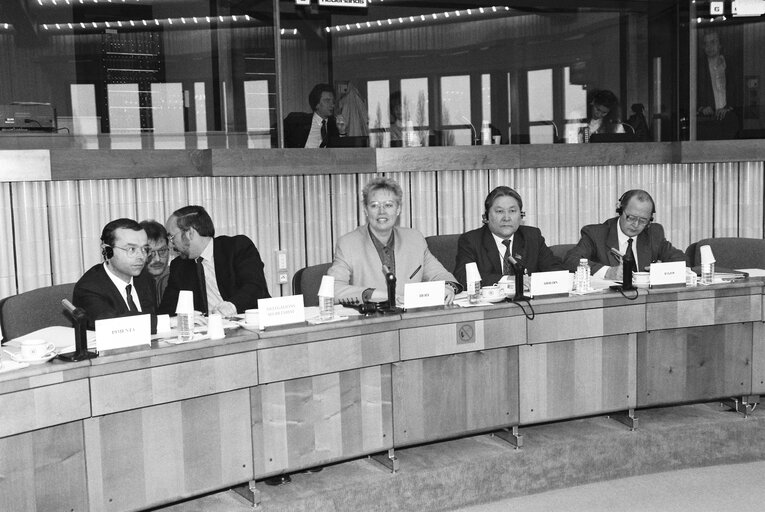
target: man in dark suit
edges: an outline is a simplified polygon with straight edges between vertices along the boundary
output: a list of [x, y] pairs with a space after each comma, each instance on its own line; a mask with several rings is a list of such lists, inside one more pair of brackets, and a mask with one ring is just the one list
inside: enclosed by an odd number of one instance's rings
[[86, 312], [88, 317], [88, 329], [94, 329], [96, 320], [144, 314], [152, 314], [152, 332], [155, 331], [156, 324], [154, 292], [150, 278], [142, 273], [149, 248], [147, 234], [137, 222], [131, 219], [122, 218], [109, 222], [103, 229], [101, 239], [101, 248], [104, 262], [89, 269], [76, 284], [73, 293], [73, 304]]
[[522, 199], [518, 192], [508, 186], [499, 186], [490, 192], [485, 200], [485, 211], [483, 215], [484, 226], [461, 235], [459, 239], [455, 275], [463, 287], [467, 286], [466, 280], [465, 263], [476, 262], [484, 286], [488, 286], [497, 282], [505, 275], [513, 275], [515, 271], [513, 261], [517, 262], [528, 272], [562, 270], [561, 262], [547, 246], [539, 228], [521, 225], [521, 221], [524, 216]]
[[723, 55], [719, 32], [714, 31], [703, 33], [703, 52], [699, 52], [697, 88], [697, 140], [734, 139], [741, 128], [742, 104], [742, 92], [740, 72], [741, 67], [736, 50]]
[[331, 147], [333, 141], [346, 134], [345, 122], [340, 116], [335, 117], [334, 113], [335, 107], [335, 93], [333, 87], [329, 84], [317, 84], [311, 91], [308, 98], [312, 113], [296, 112], [289, 113], [284, 122], [285, 148], [310, 148]]
[[180, 290], [193, 290], [195, 310], [205, 313], [219, 313], [226, 318], [253, 308], [257, 308], [259, 298], [270, 298], [263, 270], [264, 264], [255, 246], [249, 238], [243, 235], [215, 237], [214, 225], [207, 211], [202, 206], [186, 206], [174, 212], [165, 223], [171, 245], [178, 255], [171, 263], [169, 280], [159, 309], [160, 313], [175, 313]]
[[616, 211], [619, 216], [612, 218], [601, 224], [588, 225], [582, 228], [580, 242], [565, 255], [564, 266], [571, 271], [575, 271], [581, 258], [588, 259], [592, 274], [597, 277], [612, 280], [622, 280], [622, 258], [627, 250], [631, 250], [636, 261], [635, 269], [645, 272], [651, 263], [656, 262], [685, 261], [685, 256], [683, 252], [675, 248], [666, 240], [662, 225], [653, 223], [655, 204], [651, 196], [644, 190], [634, 189], [626, 192], [619, 198]]

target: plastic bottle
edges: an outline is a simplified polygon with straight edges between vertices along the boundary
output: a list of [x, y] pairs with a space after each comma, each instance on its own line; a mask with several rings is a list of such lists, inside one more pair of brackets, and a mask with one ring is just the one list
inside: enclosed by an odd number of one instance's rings
[[334, 298], [326, 296], [319, 296], [319, 319], [322, 321], [328, 321], [333, 319], [334, 315]]
[[579, 134], [579, 142], [582, 143], [589, 143], [590, 135], [590, 130], [589, 126], [585, 126], [580, 129]]
[[581, 258], [575, 274], [575, 282], [574, 287], [577, 292], [584, 293], [591, 291], [591, 280], [590, 267], [587, 258]]
[[701, 284], [708, 285], [713, 284], [714, 280], [714, 274], [715, 272], [714, 263], [701, 264]]
[[481, 281], [480, 280], [476, 281], [467, 281], [467, 291], [468, 295], [469, 303], [474, 304], [479, 302], [481, 298]]
[[488, 120], [484, 120], [482, 123], [481, 134], [481, 145], [492, 145], [492, 135], [490, 126]]
[[187, 342], [192, 340], [194, 328], [194, 311], [177, 313], [177, 318], [178, 340], [181, 342]]

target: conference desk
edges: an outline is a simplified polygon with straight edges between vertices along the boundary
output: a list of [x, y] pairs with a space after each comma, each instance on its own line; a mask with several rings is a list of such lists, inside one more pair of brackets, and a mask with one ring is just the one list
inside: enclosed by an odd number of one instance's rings
[[578, 297], [538, 299], [523, 308], [511, 303], [467, 309], [454, 308], [381, 317], [359, 318], [318, 326], [290, 326], [258, 332], [231, 330], [225, 339], [180, 345], [156, 344], [149, 349], [76, 363], [55, 362], [0, 374], [0, 510], [137, 510], [282, 473], [462, 435], [523, 427], [529, 424], [666, 405], [754, 395], [765, 392], [765, 340], [763, 336], [763, 281], [753, 279], [728, 285], [643, 291], [632, 301], [613, 291]]

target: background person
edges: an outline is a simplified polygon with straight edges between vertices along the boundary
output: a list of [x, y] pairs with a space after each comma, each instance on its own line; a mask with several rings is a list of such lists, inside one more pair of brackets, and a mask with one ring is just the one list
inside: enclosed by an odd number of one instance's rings
[[650, 194], [643, 190], [634, 189], [626, 192], [619, 198], [616, 210], [618, 216], [607, 220], [603, 223], [584, 226], [581, 231], [581, 237], [577, 245], [568, 252], [564, 260], [564, 267], [570, 271], [575, 272], [581, 258], [588, 259], [592, 274], [596, 277], [611, 280], [621, 280], [623, 270], [621, 257], [630, 248], [635, 258], [636, 266], [639, 271], [646, 271], [651, 263], [658, 262], [685, 261], [685, 256], [683, 252], [675, 248], [666, 240], [662, 226], [653, 222], [655, 211], [655, 204]]
[[587, 122], [589, 127], [590, 135], [596, 134], [613, 133], [625, 133], [619, 114], [619, 102], [617, 96], [612, 92], [606, 89], [595, 91], [592, 96], [589, 103], [589, 114]]
[[703, 33], [702, 40], [703, 50], [700, 54], [697, 71], [697, 122], [698, 128], [697, 139], [702, 140], [735, 138], [740, 128], [739, 108], [741, 104], [741, 95], [736, 78], [740, 68], [736, 60], [730, 55], [723, 55], [719, 33], [715, 31]]
[[383, 264], [397, 277], [396, 290], [397, 297], [403, 297], [404, 284], [442, 280], [446, 282], [444, 291], [445, 303], [450, 304], [459, 288], [456, 278], [432, 255], [422, 234], [414, 229], [395, 226], [401, 212], [402, 188], [392, 179], [379, 177], [369, 181], [362, 191], [363, 206], [368, 222], [343, 236], [338, 240], [332, 265], [327, 274], [335, 278], [335, 300], [348, 299], [366, 302], [383, 302], [388, 300], [387, 289]]
[[164, 226], [155, 220], [144, 220], [139, 223], [146, 233], [150, 250], [147, 256], [145, 268], [145, 272], [149, 274], [153, 280], [155, 291], [155, 300], [156, 304], [160, 304], [169, 278], [169, 270], [170, 250], [167, 237], [167, 232]]
[[535, 227], [521, 225], [524, 216], [522, 199], [518, 192], [508, 186], [498, 186], [487, 195], [484, 205], [485, 211], [482, 217], [484, 225], [480, 228], [465, 233], [459, 237], [455, 271], [455, 275], [463, 287], [467, 287], [465, 265], [472, 262], [476, 262], [484, 286], [489, 286], [498, 282], [503, 275], [514, 275], [514, 270], [507, 255], [513, 256], [528, 272], [563, 270], [561, 259], [555, 256], [546, 244], [540, 230]]
[[332, 140], [346, 134], [345, 120], [340, 116], [335, 117], [335, 93], [331, 84], [321, 83], [315, 86], [309, 94], [308, 101], [313, 113], [293, 112], [284, 119], [284, 126], [285, 148], [313, 148], [328, 147], [332, 145]]
[[214, 225], [204, 207], [193, 205], [177, 209], [168, 219], [165, 226], [171, 246], [179, 254], [171, 263], [168, 283], [159, 309], [161, 313], [174, 314], [180, 290], [193, 290], [195, 310], [205, 313], [219, 313], [224, 317], [230, 317], [247, 309], [257, 308], [259, 298], [270, 298], [264, 274], [264, 264], [257, 249], [251, 240], [243, 235], [215, 237]]

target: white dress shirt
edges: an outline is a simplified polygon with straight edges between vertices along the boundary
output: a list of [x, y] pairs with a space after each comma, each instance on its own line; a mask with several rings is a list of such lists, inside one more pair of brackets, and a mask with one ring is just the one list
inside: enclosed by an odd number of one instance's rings
[[[622, 232], [619, 221], [617, 221], [617, 231], [619, 247], [617, 248], [620, 254], [625, 255], [628, 243], [630, 237]], [[633, 255], [638, 271], [640, 268], [637, 253], [638, 236], [634, 236], [633, 238], [632, 249]], [[605, 279], [605, 275], [610, 267], [608, 266], [602, 266], [593, 276], [601, 279]]]
[[224, 302], [218, 287], [215, 269], [213, 250], [213, 240], [211, 239], [208, 244], [202, 252], [200, 256], [203, 258], [202, 265], [204, 271], [208, 309], [209, 311], [213, 311], [220, 303]]
[[133, 278], [131, 277], [130, 281], [126, 282], [121, 278], [114, 274], [110, 269], [110, 267], [107, 262], [104, 262], [104, 268], [108, 276], [114, 284], [128, 307], [127, 298], [126, 286], [131, 284], [131, 295], [138, 311], [142, 311], [142, 307], [135, 288]]

